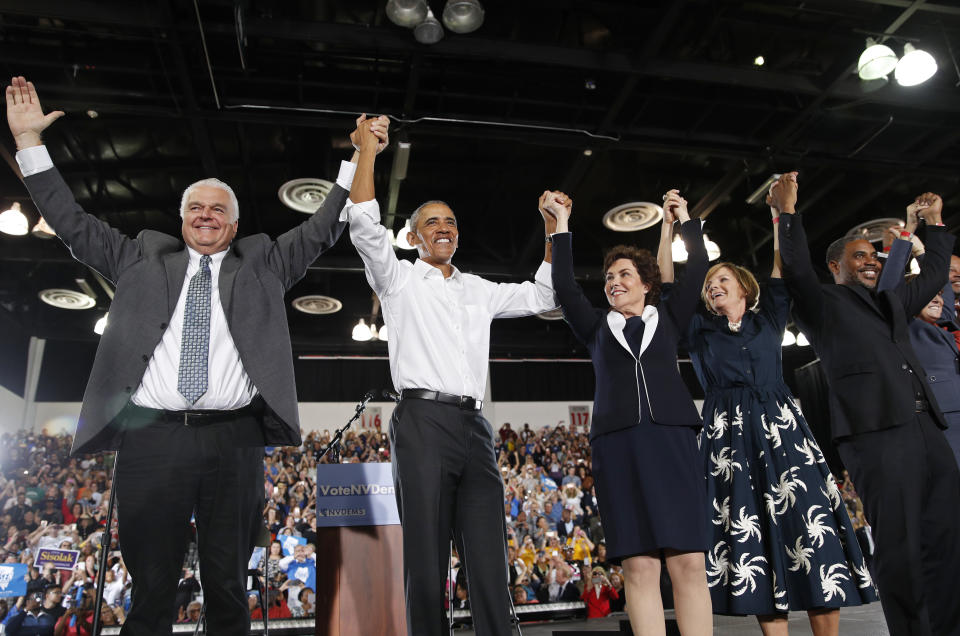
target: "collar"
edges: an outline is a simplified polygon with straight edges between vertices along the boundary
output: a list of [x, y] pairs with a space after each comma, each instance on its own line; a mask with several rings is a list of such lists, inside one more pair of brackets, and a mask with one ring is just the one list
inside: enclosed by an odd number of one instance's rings
[[[443, 275], [440, 269], [429, 264], [417, 257], [414, 262], [414, 270], [423, 278], [439, 278], [443, 279]], [[454, 266], [452, 266], [452, 273], [450, 278], [459, 282], [462, 280], [462, 273]]]
[[[642, 336], [640, 351], [637, 357], [641, 357], [652, 340], [658, 324], [659, 316], [657, 308], [652, 305], [646, 305], [641, 315], [641, 319], [645, 324], [644, 332]], [[615, 338], [628, 353], [633, 357], [633, 353], [623, 333], [626, 323], [626, 318], [618, 311], [611, 310], [607, 314], [607, 322], [610, 329]]]
[[[189, 257], [189, 265], [195, 267], [199, 267], [200, 260], [203, 255], [188, 245], [186, 247]], [[219, 264], [221, 263], [231, 248], [228, 245], [227, 249], [210, 255], [212, 263]]]

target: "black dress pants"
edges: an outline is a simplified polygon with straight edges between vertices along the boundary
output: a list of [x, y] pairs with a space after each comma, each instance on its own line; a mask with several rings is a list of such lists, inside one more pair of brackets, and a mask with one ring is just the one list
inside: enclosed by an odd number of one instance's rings
[[207, 633], [217, 636], [248, 634], [250, 622], [246, 594], [246, 570], [262, 518], [264, 441], [258, 417], [248, 410], [241, 411], [236, 419], [198, 426], [154, 419], [155, 411], [130, 407], [124, 417], [126, 430], [117, 461], [117, 510], [122, 557], [132, 577], [132, 606], [120, 633], [124, 636], [169, 636], [175, 619], [174, 602], [188, 540], [191, 515], [196, 515], [201, 582], [206, 604]]
[[395, 491], [403, 529], [404, 578], [406, 599], [407, 631], [412, 636], [442, 636], [448, 629], [443, 600], [451, 537], [455, 540], [466, 570], [468, 590], [475, 632], [479, 636], [511, 634], [510, 611], [506, 561], [506, 537], [503, 484], [495, 458], [492, 428], [479, 411], [463, 410], [456, 406], [415, 398], [404, 398], [394, 411], [390, 426]]
[[960, 603], [957, 599], [956, 579], [960, 570], [960, 472], [953, 454], [942, 433], [927, 413], [917, 413], [917, 423], [853, 436], [837, 444], [837, 448], [863, 504], [865, 515], [872, 528], [875, 544], [873, 568], [885, 617], [891, 636], [960, 636]]

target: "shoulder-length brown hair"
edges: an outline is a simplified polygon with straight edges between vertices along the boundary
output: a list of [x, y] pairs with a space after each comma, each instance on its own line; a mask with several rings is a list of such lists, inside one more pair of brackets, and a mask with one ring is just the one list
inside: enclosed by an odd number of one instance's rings
[[716, 314], [709, 301], [709, 297], [707, 287], [707, 283], [720, 269], [725, 268], [729, 269], [742, 288], [745, 298], [746, 308], [749, 310], [755, 310], [758, 305], [760, 291], [758, 282], [752, 273], [747, 269], [738, 265], [728, 262], [722, 262], [714, 265], [707, 272], [704, 279], [701, 291], [701, 297], [707, 309], [712, 313]]
[[650, 289], [646, 296], [645, 305], [657, 305], [660, 298], [662, 282], [660, 272], [655, 256], [648, 250], [632, 246], [618, 245], [608, 250], [604, 256], [602, 274], [605, 278], [608, 271], [614, 262], [621, 259], [626, 259], [631, 261], [635, 267], [643, 283], [649, 285]]

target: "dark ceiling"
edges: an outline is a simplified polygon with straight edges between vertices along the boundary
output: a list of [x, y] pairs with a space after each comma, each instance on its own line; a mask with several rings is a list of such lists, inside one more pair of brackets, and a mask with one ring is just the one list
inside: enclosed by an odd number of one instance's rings
[[[764, 272], [769, 267], [771, 243], [767, 211], [744, 202], [771, 172], [800, 169], [801, 203], [817, 260], [830, 240], [868, 218], [898, 216], [918, 192], [933, 190], [945, 195], [948, 226], [960, 226], [960, 87], [951, 49], [960, 49], [960, 7], [902, 0], [797, 0], [792, 2], [581, 0], [483, 0], [487, 18], [481, 30], [426, 46], [385, 18], [385, 0], [164, 1], [4, 0], [0, 6], [0, 67], [5, 76], [25, 75], [35, 83], [45, 107], [68, 112], [45, 136], [54, 159], [83, 207], [131, 235], [146, 227], [178, 234], [177, 206], [184, 186], [210, 175], [233, 184], [241, 203], [241, 232], [277, 235], [306, 218], [282, 205], [276, 194], [280, 184], [297, 177], [334, 177], [338, 160], [349, 156], [346, 136], [359, 112], [391, 115], [393, 145], [378, 162], [378, 196], [386, 208], [393, 154], [400, 139], [412, 144], [407, 177], [399, 186], [393, 229], [424, 199], [447, 199], [459, 216], [462, 234], [456, 265], [499, 281], [527, 280], [539, 264], [543, 238], [536, 197], [546, 188], [561, 188], [575, 198], [576, 259], [592, 296], [600, 303], [599, 263], [605, 246], [632, 241], [655, 250], [658, 229], [622, 235], [600, 225], [605, 210], [631, 200], [658, 200], [666, 189], [679, 187], [727, 258]], [[95, 341], [92, 326], [110, 299], [58, 241], [0, 235], [0, 307], [28, 333], [44, 338]], [[350, 326], [371, 311], [371, 296], [354, 250], [345, 236], [288, 295], [327, 294], [344, 302], [335, 316], [312, 316], [289, 310], [295, 354], [384, 354], [385, 344], [351, 342]], [[893, 83], [868, 91], [853, 72], [866, 36], [886, 33], [899, 54], [907, 41], [932, 52], [940, 70], [927, 84], [907, 89]], [[522, 357], [583, 355], [564, 325], [528, 317], [494, 325], [492, 355]], [[48, 307], [37, 299], [40, 289], [78, 288], [78, 277], [98, 292], [96, 310], [70, 311]], [[38, 218], [12, 165], [12, 140], [2, 133], [3, 154], [11, 166], [0, 171], [0, 204], [19, 199], [31, 220]], [[438, 16], [443, 2], [431, 0]]]

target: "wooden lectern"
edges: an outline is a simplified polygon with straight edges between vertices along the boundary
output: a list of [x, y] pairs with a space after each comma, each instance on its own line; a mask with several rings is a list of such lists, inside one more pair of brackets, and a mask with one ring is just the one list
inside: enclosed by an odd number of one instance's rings
[[405, 607], [402, 564], [402, 530], [400, 525], [327, 527], [317, 529], [316, 618], [316, 636], [354, 636], [359, 635], [406, 636]]

